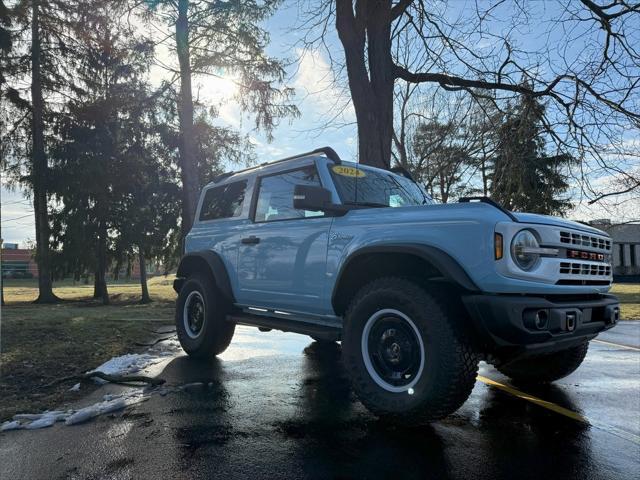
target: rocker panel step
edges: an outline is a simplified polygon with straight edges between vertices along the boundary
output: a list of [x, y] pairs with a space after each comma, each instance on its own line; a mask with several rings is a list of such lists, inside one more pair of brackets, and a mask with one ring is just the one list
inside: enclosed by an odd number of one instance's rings
[[233, 323], [282, 331], [302, 334], [325, 340], [335, 341], [340, 339], [341, 333], [341, 328], [317, 324], [298, 319], [286, 319], [264, 315], [257, 315], [246, 313], [236, 313], [227, 315], [226, 320]]

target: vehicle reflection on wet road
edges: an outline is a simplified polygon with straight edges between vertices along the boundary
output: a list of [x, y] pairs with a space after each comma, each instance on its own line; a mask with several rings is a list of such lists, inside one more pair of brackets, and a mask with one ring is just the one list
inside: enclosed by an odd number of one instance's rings
[[[366, 411], [350, 390], [340, 358], [340, 344], [320, 345], [307, 337], [277, 332], [261, 333], [249, 327], [239, 327], [230, 349], [218, 359], [200, 363], [181, 355], [168, 361], [158, 374], [173, 386], [202, 382], [183, 391], [157, 396], [123, 413], [75, 427], [58, 426], [38, 432], [18, 431], [1, 435], [0, 460], [4, 478], [353, 478], [547, 478], [616, 479], [637, 477], [640, 467], [640, 351], [594, 341], [584, 365], [576, 373], [553, 385], [535, 388], [513, 385], [490, 366], [481, 364], [480, 376], [508, 387], [506, 391], [479, 380], [470, 398], [456, 414], [432, 425], [409, 428], [383, 424]], [[575, 413], [578, 419], [533, 402], [533, 398]], [[631, 347], [640, 335], [640, 323], [629, 327]]]

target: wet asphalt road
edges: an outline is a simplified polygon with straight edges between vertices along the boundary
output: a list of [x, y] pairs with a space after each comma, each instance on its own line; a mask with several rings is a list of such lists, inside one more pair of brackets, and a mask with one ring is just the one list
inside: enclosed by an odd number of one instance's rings
[[[214, 385], [155, 397], [118, 414], [73, 427], [58, 425], [44, 430], [8, 432], [0, 436], [0, 476], [4, 479], [99, 478], [129, 479], [162, 478], [426, 478], [619, 479], [640, 477], [640, 322], [622, 322], [614, 331], [600, 336], [599, 340], [629, 347], [593, 342], [584, 364], [577, 372], [549, 387], [517, 390], [493, 368], [481, 363], [480, 378], [470, 398], [456, 414], [430, 426], [397, 429], [380, 423], [363, 408], [350, 391], [341, 363], [339, 345], [326, 348], [302, 336], [277, 332], [261, 333], [250, 327], [239, 327], [231, 347], [219, 360], [201, 364], [181, 355], [153, 368], [172, 386], [198, 381]], [[106, 386], [82, 402], [89, 403], [122, 387]]]

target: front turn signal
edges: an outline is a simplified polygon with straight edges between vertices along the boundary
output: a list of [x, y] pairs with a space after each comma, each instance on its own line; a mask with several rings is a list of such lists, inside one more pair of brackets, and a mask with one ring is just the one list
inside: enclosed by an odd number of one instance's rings
[[495, 234], [494, 232], [494, 249], [495, 259], [498, 260], [503, 258], [503, 238], [502, 234], [496, 232]]

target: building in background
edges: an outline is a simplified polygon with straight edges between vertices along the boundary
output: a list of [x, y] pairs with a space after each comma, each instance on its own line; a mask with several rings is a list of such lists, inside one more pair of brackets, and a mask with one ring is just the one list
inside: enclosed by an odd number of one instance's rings
[[20, 249], [18, 243], [6, 243], [2, 244], [1, 259], [2, 278], [34, 278], [38, 276], [38, 268], [34, 258], [36, 252], [31, 249]]
[[603, 219], [590, 222], [591, 225], [605, 231], [611, 236], [613, 243], [613, 247], [612, 251], [614, 271], [614, 281], [640, 281], [640, 224], [613, 224], [609, 219]]

